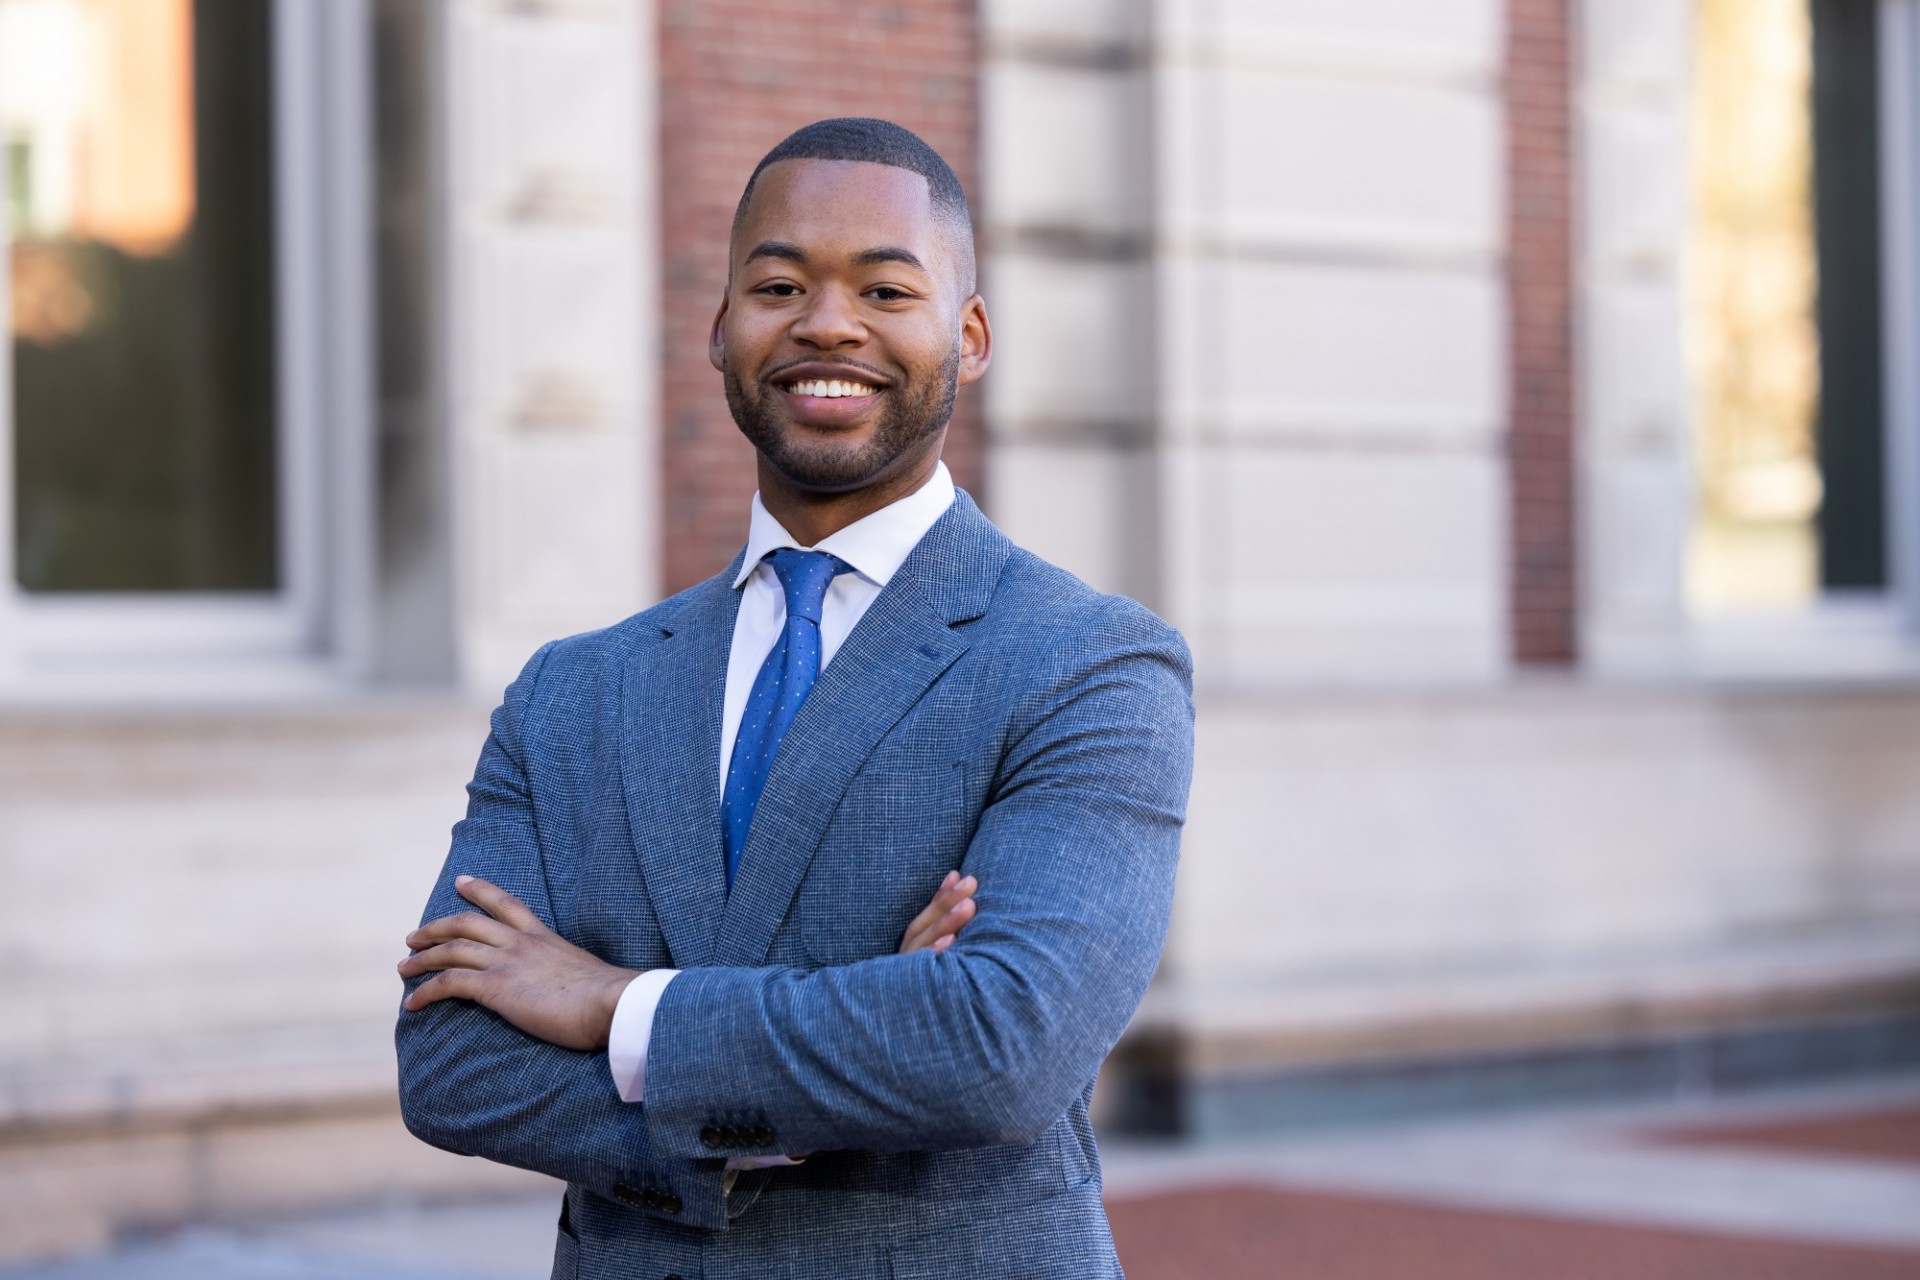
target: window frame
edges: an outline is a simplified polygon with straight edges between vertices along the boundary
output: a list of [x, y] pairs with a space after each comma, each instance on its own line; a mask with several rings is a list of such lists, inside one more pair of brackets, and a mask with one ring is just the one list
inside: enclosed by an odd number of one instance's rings
[[1888, 482], [1888, 581], [1901, 632], [1920, 645], [1920, 368], [1912, 354], [1920, 349], [1920, 159], [1914, 152], [1920, 145], [1920, 0], [1879, 0], [1879, 70], [1881, 106], [1884, 404]]
[[1920, 349], [1920, 165], [1912, 151], [1920, 142], [1920, 0], [1876, 0], [1879, 113], [1883, 479], [1886, 497], [1886, 586], [1877, 588], [1820, 588], [1806, 604], [1792, 609], [1736, 611], [1705, 617], [1689, 613], [1685, 626], [1688, 669], [1704, 676], [1734, 678], [1920, 677], [1920, 367], [1910, 353]]
[[[111, 688], [116, 694], [221, 688], [211, 677], [239, 662], [255, 674], [235, 687], [253, 690], [307, 686], [316, 675], [349, 676], [364, 665], [372, 556], [371, 502], [373, 397], [371, 27], [365, 0], [272, 0], [270, 61], [273, 167], [279, 589], [271, 592], [31, 593], [19, 588], [14, 566], [11, 342], [0, 343], [0, 547], [7, 565], [0, 591], [0, 694], [43, 693], [63, 698]], [[0, 252], [0, 291], [10, 291], [8, 254]], [[0, 221], [0, 249], [10, 237]]]

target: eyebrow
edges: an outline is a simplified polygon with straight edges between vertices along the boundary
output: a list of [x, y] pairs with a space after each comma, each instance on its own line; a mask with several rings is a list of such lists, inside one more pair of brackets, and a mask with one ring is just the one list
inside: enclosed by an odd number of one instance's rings
[[744, 263], [749, 264], [761, 258], [776, 258], [803, 264], [807, 261], [806, 256], [798, 246], [788, 242], [770, 240], [762, 242], [754, 247], [744, 259]]
[[[904, 248], [896, 246], [879, 246], [864, 250], [853, 256], [855, 266], [871, 266], [886, 263], [899, 263], [927, 273], [927, 268], [918, 256]], [[773, 258], [805, 265], [808, 260], [803, 250], [791, 242], [771, 240], [759, 243], [746, 256], [744, 263], [749, 264], [761, 258]]]
[[887, 263], [900, 263], [924, 272], [926, 268], [919, 258], [907, 249], [894, 246], [882, 246], [865, 250], [855, 256], [853, 260], [856, 266], [869, 266]]

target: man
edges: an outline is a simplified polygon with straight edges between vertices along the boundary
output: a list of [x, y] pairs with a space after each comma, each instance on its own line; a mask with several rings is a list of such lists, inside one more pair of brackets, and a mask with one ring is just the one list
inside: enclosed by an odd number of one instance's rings
[[982, 376], [992, 351], [964, 196], [948, 166], [912, 133], [878, 120], [832, 120], [801, 129], [769, 153], [746, 185], [732, 231], [729, 283], [710, 336], [733, 418], [758, 451], [758, 492], [743, 556], [717, 577], [609, 629], [549, 644], [535, 655], [499, 707], [444, 869], [400, 971], [410, 982], [397, 1033], [406, 1123], [427, 1142], [565, 1178], [554, 1277], [1118, 1276], [1087, 1111], [1095, 1073], [1143, 995], [1164, 938], [1191, 763], [1190, 660], [1177, 634], [1132, 601], [1104, 596], [1010, 544], [950, 482], [939, 457], [957, 386]]

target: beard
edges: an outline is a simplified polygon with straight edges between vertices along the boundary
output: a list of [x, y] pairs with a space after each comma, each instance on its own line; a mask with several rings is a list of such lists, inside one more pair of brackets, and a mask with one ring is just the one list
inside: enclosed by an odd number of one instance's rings
[[945, 359], [937, 375], [918, 384], [899, 381], [881, 393], [886, 398], [880, 420], [870, 438], [861, 445], [802, 442], [784, 428], [785, 410], [771, 384], [750, 389], [730, 367], [723, 373], [727, 405], [741, 433], [780, 475], [799, 487], [822, 492], [847, 492], [872, 483], [900, 458], [946, 430], [955, 405], [960, 354], [957, 347]]

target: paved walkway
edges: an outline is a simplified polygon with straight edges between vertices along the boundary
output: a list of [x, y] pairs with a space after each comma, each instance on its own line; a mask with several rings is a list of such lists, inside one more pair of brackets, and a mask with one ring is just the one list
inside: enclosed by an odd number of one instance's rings
[[[1467, 1120], [1202, 1148], [1113, 1144], [1106, 1151], [1109, 1199], [1118, 1244], [1133, 1280], [1539, 1280], [1920, 1280], [1920, 1079], [1728, 1100], [1680, 1100], [1660, 1105]], [[89, 1260], [0, 1272], [0, 1280], [488, 1280], [545, 1276], [550, 1261], [555, 1197], [508, 1202], [387, 1208], [189, 1231]]]
[[1179, 1280], [1199, 1274], [1224, 1280], [1532, 1280], [1920, 1280], [1920, 1081], [1720, 1102], [1695, 1102], [1439, 1124], [1193, 1151], [1120, 1149], [1109, 1152], [1109, 1200], [1118, 1243], [1132, 1280]]

